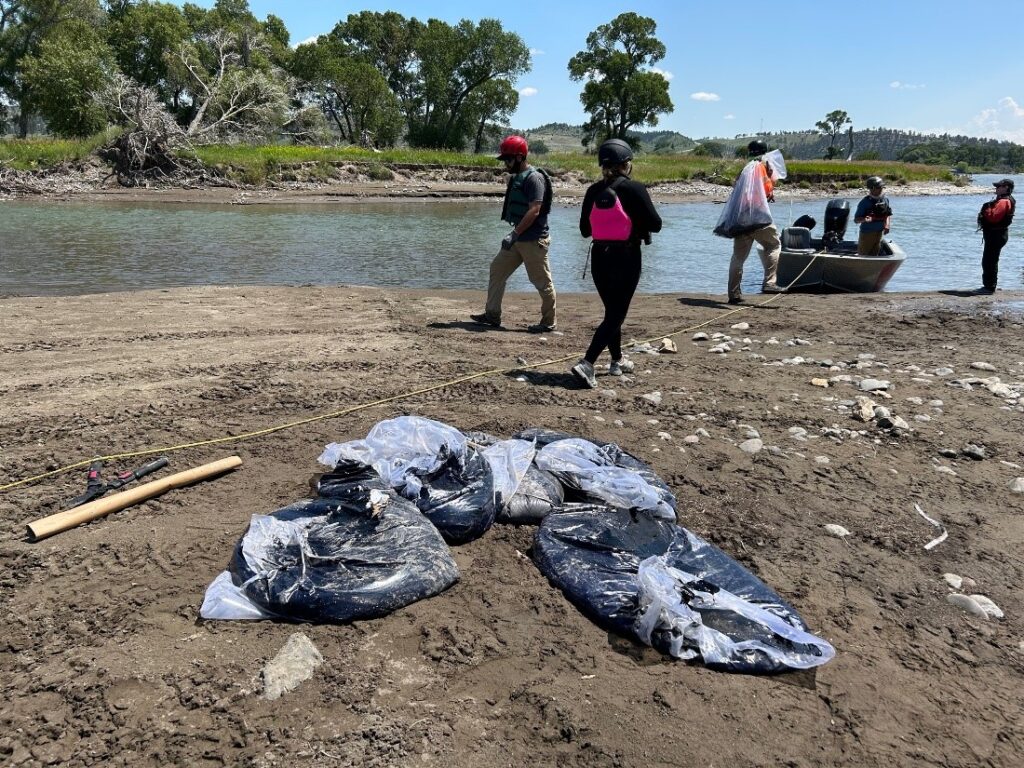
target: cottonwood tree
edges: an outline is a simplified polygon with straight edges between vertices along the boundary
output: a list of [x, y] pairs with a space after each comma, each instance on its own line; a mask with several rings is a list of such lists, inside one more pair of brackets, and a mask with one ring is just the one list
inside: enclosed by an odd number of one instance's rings
[[121, 72], [141, 84], [156, 89], [165, 103], [176, 112], [181, 108], [180, 100], [184, 90], [184, 84], [172, 80], [171, 67], [166, 54], [178, 50], [191, 33], [185, 15], [178, 6], [163, 2], [125, 2], [111, 5], [108, 12], [107, 37]]
[[45, 118], [51, 131], [61, 136], [76, 137], [88, 136], [103, 130], [107, 124], [105, 110], [92, 98], [91, 93], [102, 89], [115, 71], [113, 54], [97, 30], [86, 23], [78, 21], [69, 21], [42, 40], [35, 53], [21, 59], [25, 87], [32, 95], [32, 103], [38, 113]]
[[827, 114], [824, 119], [815, 123], [815, 126], [823, 136], [829, 137], [830, 143], [825, 152], [824, 159], [832, 159], [842, 154], [842, 149], [835, 146], [836, 139], [846, 125], [852, 124], [852, 120], [848, 115], [846, 111], [840, 110], [834, 110]]
[[527, 46], [517, 34], [504, 31], [500, 22], [493, 19], [482, 19], [478, 24], [463, 19], [455, 27], [431, 18], [416, 42], [415, 49], [419, 59], [420, 93], [419, 111], [411, 118], [408, 139], [412, 145], [461, 149], [468, 138], [468, 132], [474, 124], [466, 110], [467, 102], [476, 90], [495, 80], [513, 81], [529, 69], [530, 55]]
[[38, 110], [33, 101], [33, 91], [30, 83], [26, 82], [22, 67], [22, 60], [37, 53], [43, 41], [64, 24], [77, 21], [98, 28], [104, 19], [98, 0], [0, 0], [0, 101], [5, 100], [16, 102], [19, 108], [19, 133], [23, 138], [27, 135], [30, 116]]
[[298, 79], [301, 96], [317, 103], [336, 128], [342, 139], [354, 143], [360, 143], [369, 135], [377, 145], [392, 146], [401, 134], [402, 120], [398, 101], [382, 75], [370, 64], [365, 61], [346, 55], [343, 47], [335, 38], [323, 37], [315, 42], [302, 45], [295, 51], [291, 64], [291, 72]]
[[668, 81], [663, 75], [647, 69], [666, 56], [666, 47], [655, 36], [656, 24], [653, 19], [629, 12], [619, 15], [608, 24], [602, 25], [587, 36], [587, 49], [573, 56], [568, 65], [570, 76], [574, 81], [586, 81], [580, 99], [590, 118], [585, 125], [584, 146], [612, 137], [627, 140], [627, 132], [632, 128], [645, 125], [657, 126], [659, 115], [673, 112], [674, 107], [670, 98]]
[[[470, 95], [465, 108], [465, 114], [475, 125], [473, 132], [473, 153], [480, 153], [486, 143], [490, 145], [489, 139], [500, 135], [502, 126], [508, 125], [519, 102], [519, 92], [506, 80], [491, 80], [478, 88]], [[531, 144], [531, 151], [537, 153], [536, 147]]]

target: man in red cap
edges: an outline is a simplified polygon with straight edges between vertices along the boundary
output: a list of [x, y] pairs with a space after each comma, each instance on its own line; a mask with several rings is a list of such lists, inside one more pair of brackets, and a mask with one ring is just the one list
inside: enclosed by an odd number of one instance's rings
[[1015, 200], [1012, 195], [1014, 188], [1013, 180], [1006, 178], [994, 183], [996, 198], [984, 204], [977, 218], [978, 225], [982, 232], [984, 244], [982, 262], [983, 286], [976, 292], [982, 294], [993, 294], [996, 290], [998, 275], [998, 264], [1001, 251], [1008, 240], [1008, 228], [1012, 222], [1015, 209]]
[[501, 143], [498, 158], [504, 162], [506, 172], [511, 174], [504, 200], [501, 219], [512, 225], [513, 229], [502, 241], [501, 248], [490, 264], [488, 292], [484, 313], [471, 315], [472, 321], [495, 327], [501, 327], [502, 302], [507, 281], [521, 264], [525, 264], [528, 277], [541, 296], [541, 317], [539, 323], [527, 327], [531, 333], [551, 332], [556, 326], [556, 294], [548, 262], [550, 242], [548, 220], [552, 196], [550, 183], [543, 171], [535, 169], [527, 163], [528, 145], [524, 137], [513, 135], [505, 138]]

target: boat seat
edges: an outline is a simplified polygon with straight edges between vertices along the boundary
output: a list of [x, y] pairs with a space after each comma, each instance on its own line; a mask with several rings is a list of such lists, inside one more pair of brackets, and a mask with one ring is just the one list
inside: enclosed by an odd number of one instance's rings
[[788, 227], [782, 230], [781, 237], [781, 242], [782, 248], [788, 251], [805, 252], [813, 252], [813, 248], [811, 242], [811, 234], [809, 228], [799, 227]]

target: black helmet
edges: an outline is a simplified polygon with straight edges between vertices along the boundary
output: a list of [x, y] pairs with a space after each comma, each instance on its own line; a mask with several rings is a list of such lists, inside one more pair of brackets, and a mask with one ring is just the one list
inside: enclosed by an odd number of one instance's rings
[[994, 187], [1006, 186], [1008, 188], [1008, 192], [1012, 194], [1014, 190], [1014, 180], [1007, 178], [1005, 178], [993, 184]]
[[870, 176], [866, 181], [866, 186], [869, 190], [872, 189], [878, 189], [884, 187], [884, 180], [879, 176]]
[[748, 144], [748, 156], [753, 157], [762, 155], [768, 152], [768, 146], [763, 140], [755, 139]]
[[598, 150], [598, 160], [601, 167], [612, 167], [620, 165], [633, 160], [633, 151], [629, 144], [620, 139], [609, 139], [602, 143]]

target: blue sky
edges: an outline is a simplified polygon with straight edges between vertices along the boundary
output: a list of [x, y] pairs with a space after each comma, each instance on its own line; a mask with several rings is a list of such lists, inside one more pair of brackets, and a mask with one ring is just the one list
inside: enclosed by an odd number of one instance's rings
[[[846, 109], [856, 129], [880, 126], [931, 133], [951, 132], [1024, 142], [1024, 57], [1019, 40], [1024, 23], [1024, 3], [1012, 0], [988, 6], [951, 0], [898, 0], [882, 3], [729, 0], [725, 2], [682, 0], [611, 2], [606, 0], [539, 2], [446, 0], [441, 2], [343, 2], [323, 0], [249, 0], [252, 11], [261, 19], [271, 12], [285, 20], [294, 45], [328, 31], [351, 12], [393, 10], [407, 17], [438, 18], [454, 23], [461, 19], [498, 18], [506, 29], [518, 33], [533, 52], [532, 69], [515, 84], [523, 95], [512, 125], [526, 130], [548, 122], [582, 123], [585, 117], [579, 102], [581, 84], [569, 80], [566, 62], [585, 46], [586, 34], [628, 9], [654, 19], [668, 55], [655, 66], [668, 76], [675, 112], [660, 119], [659, 127], [694, 137], [748, 135], [762, 131], [810, 129], [832, 109]], [[199, 0], [198, 5], [211, 6], [213, 0]]]

